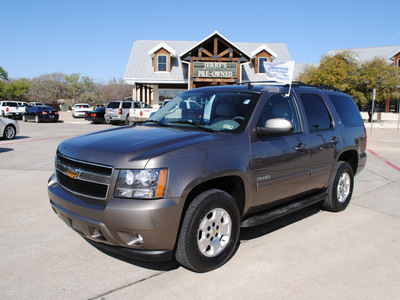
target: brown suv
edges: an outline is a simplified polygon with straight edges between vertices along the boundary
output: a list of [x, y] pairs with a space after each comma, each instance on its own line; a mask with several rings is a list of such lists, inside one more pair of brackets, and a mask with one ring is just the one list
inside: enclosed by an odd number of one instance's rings
[[190, 90], [173, 99], [141, 126], [126, 126], [73, 138], [61, 143], [57, 151], [55, 174], [49, 179], [48, 187], [50, 202], [55, 212], [71, 227], [91, 243], [99, 247], [143, 260], [167, 260], [175, 256], [178, 262], [187, 268], [199, 272], [209, 271], [222, 265], [232, 256], [238, 243], [240, 228], [257, 225], [320, 201], [323, 208], [333, 211], [345, 210], [351, 199], [355, 174], [362, 170], [366, 162], [366, 133], [359, 111], [351, 98], [343, 93], [324, 89], [293, 84], [290, 95], [288, 86], [250, 85], [244, 86], [210, 87]]

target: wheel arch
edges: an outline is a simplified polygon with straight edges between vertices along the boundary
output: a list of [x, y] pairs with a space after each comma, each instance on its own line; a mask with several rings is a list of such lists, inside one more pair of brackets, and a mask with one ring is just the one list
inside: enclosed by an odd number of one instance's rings
[[358, 165], [358, 160], [359, 160], [357, 151], [355, 150], [348, 150], [340, 154], [338, 161], [344, 161], [349, 163], [353, 170], [354, 175], [355, 174], [357, 173]]

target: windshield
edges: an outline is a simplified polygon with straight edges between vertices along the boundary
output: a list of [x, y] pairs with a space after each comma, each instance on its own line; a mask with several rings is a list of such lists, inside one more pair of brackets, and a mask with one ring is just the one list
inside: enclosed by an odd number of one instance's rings
[[165, 105], [148, 120], [145, 125], [157, 124], [161, 126], [182, 126], [210, 131], [239, 132], [244, 129], [249, 119], [260, 94], [252, 92], [237, 92], [216, 90], [212, 91], [191, 90], [183, 93], [172, 100]]

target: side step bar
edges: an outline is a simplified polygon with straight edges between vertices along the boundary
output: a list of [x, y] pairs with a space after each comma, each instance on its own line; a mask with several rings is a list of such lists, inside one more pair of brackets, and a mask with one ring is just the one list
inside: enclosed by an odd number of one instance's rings
[[263, 211], [246, 219], [241, 222], [241, 227], [250, 227], [255, 226], [266, 223], [283, 216], [311, 205], [324, 200], [326, 196], [326, 192], [323, 192], [300, 200], [295, 202], [291, 202], [287, 204], [281, 205], [271, 209]]

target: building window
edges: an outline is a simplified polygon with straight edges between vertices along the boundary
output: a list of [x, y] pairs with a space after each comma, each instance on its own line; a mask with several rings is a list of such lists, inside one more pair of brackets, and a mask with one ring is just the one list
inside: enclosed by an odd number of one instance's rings
[[259, 57], [258, 60], [258, 73], [265, 73], [264, 62], [268, 62], [268, 57]]
[[167, 56], [165, 55], [158, 55], [158, 71], [163, 71], [163, 72], [167, 71]]
[[400, 58], [398, 58], [397, 61], [397, 66], [400, 67]]

